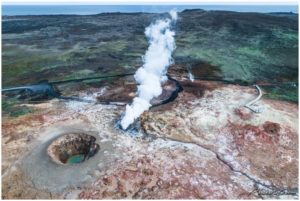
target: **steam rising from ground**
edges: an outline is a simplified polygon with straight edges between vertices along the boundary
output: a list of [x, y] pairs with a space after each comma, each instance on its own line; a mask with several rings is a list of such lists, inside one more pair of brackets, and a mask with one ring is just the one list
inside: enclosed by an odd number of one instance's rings
[[144, 65], [137, 70], [134, 76], [135, 79], [138, 84], [138, 96], [133, 99], [133, 103], [131, 105], [127, 105], [126, 108], [125, 114], [121, 121], [121, 125], [123, 129], [126, 129], [129, 125], [133, 123], [135, 119], [139, 117], [144, 111], [148, 110], [151, 106], [150, 102], [154, 97], [158, 97], [162, 92], [161, 84], [163, 84], [167, 79], [166, 74], [169, 66], [173, 63], [172, 54], [176, 47], [174, 38], [175, 32], [171, 30], [171, 26], [176, 22], [177, 18], [177, 12], [173, 10], [169, 12], [171, 17], [163, 20], [158, 20], [146, 28], [145, 34], [149, 40], [150, 45], [143, 58]]

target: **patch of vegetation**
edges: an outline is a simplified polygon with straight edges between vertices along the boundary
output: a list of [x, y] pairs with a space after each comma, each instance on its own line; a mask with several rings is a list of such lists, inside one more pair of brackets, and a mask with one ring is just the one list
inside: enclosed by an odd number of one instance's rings
[[31, 107], [23, 106], [18, 105], [18, 102], [13, 100], [14, 101], [4, 100], [2, 98], [2, 113], [7, 115], [11, 117], [17, 117], [31, 113], [35, 112], [35, 109], [29, 108]]
[[274, 35], [279, 39], [287, 40], [293, 42], [297, 42], [298, 40], [298, 35], [297, 31], [291, 30], [284, 30], [277, 29], [273, 30]]
[[[3, 63], [3, 86], [12, 86], [33, 83], [41, 78], [52, 81], [57, 80], [71, 79], [106, 74], [111, 74], [115, 71], [120, 72], [130, 72], [142, 65], [142, 58], [149, 45], [144, 33], [146, 27], [156, 18], [161, 18], [160, 14], [151, 14], [143, 13], [130, 15], [116, 14], [89, 16], [66, 16], [62, 17], [56, 16], [37, 16], [33, 19], [25, 16], [23, 21], [7, 21], [4, 26], [2, 59]], [[227, 80], [243, 83], [254, 83], [258, 81], [271, 82], [297, 82], [298, 78], [298, 16], [291, 17], [269, 16], [257, 13], [246, 13], [215, 11], [190, 11], [179, 13], [180, 19], [176, 25], [176, 43], [177, 47], [174, 56], [175, 62], [187, 66], [202, 62], [207, 63], [218, 68], [217, 74], [213, 69], [206, 68], [201, 75], [217, 76]], [[274, 92], [272, 96], [277, 97], [281, 93]], [[203, 64], [196, 67], [203, 68]], [[47, 24], [44, 28], [39, 26]], [[87, 69], [94, 73], [88, 73]]]
[[262, 53], [261, 50], [257, 48], [249, 47], [242, 47], [237, 49], [236, 48], [236, 52], [239, 54], [242, 54], [254, 57], [261, 58], [259, 57], [264, 57], [263, 51]]
[[2, 73], [5, 78], [3, 81], [3, 86], [15, 86], [19, 84], [21, 78], [29, 79], [30, 78], [25, 76], [35, 73], [39, 73], [45, 70], [50, 69], [54, 69], [62, 65], [63, 63], [59, 58], [56, 53], [46, 51], [42, 50], [31, 49], [31, 46], [26, 46], [22, 45], [18, 46], [12, 45], [14, 46], [5, 46], [4, 51], [2, 54], [3, 63], [2, 68]]
[[112, 53], [119, 52], [120, 52], [124, 50], [125, 49], [128, 42], [129, 41], [123, 40], [118, 40], [114, 41], [111, 41], [106, 43], [101, 46], [101, 50], [102, 49], [105, 51], [114, 52]]
[[77, 79], [95, 76], [96, 76], [98, 75], [94, 73], [94, 71], [87, 69], [83, 69], [78, 71], [73, 72], [67, 76], [64, 77], [65, 80], [72, 79]]
[[279, 86], [275, 86], [269, 87], [271, 86], [265, 87], [261, 87], [265, 90], [266, 94], [264, 94], [264, 97], [272, 99], [279, 100], [290, 101], [298, 103], [298, 85], [277, 85]]
[[8, 76], [18, 76], [27, 72], [32, 72], [40, 70], [42, 68], [48, 68], [48, 67], [53, 65], [53, 63], [57, 63], [55, 61], [55, 57], [49, 57], [45, 55], [39, 56], [31, 55], [30, 57], [24, 58], [21, 60], [14, 63], [8, 65], [9, 67], [4, 66], [5, 71], [3, 72]]

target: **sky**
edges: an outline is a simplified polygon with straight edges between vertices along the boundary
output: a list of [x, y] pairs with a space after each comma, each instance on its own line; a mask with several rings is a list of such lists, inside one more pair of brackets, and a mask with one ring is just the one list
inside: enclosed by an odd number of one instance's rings
[[298, 13], [298, 6], [296, 5], [237, 5], [232, 4], [228, 5], [221, 4], [219, 5], [215, 4], [209, 5], [208, 4], [204, 5], [194, 5], [190, 4], [186, 5], [147, 5], [77, 5], [36, 5], [2, 5], [2, 15], [6, 15], [10, 16], [15, 15], [27, 15], [60, 14], [76, 14], [81, 15], [92, 14], [96, 14], [106, 12], [152, 12], [154, 13], [167, 12], [175, 7], [179, 12], [185, 9], [194, 9], [199, 8], [207, 10], [225, 10], [243, 12], [260, 12], [264, 13], [273, 12], [289, 12]]

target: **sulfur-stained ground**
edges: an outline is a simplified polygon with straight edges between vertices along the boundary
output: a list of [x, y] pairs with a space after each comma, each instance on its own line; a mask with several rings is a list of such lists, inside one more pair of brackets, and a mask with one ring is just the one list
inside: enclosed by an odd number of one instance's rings
[[[254, 87], [234, 85], [210, 81], [190, 81], [184, 78], [177, 78], [184, 88], [175, 101], [154, 108], [142, 115], [140, 122], [141, 137], [133, 137], [120, 130], [116, 125], [125, 107], [119, 106], [83, 103], [72, 101], [53, 100], [29, 106], [39, 111], [16, 118], [3, 119], [2, 159], [3, 177], [3, 198], [77, 198], [108, 199], [113, 198], [168, 199], [173, 198], [222, 199], [298, 198], [298, 104], [283, 101], [276, 101], [263, 98], [257, 104], [264, 109], [262, 113], [254, 113], [242, 106], [256, 97], [257, 93]], [[54, 168], [40, 168], [45, 161], [51, 162], [45, 153], [43, 159], [38, 153], [44, 151], [43, 147], [52, 140], [54, 136], [75, 131], [96, 133], [100, 140], [100, 152], [88, 161], [92, 164], [87, 167], [82, 164], [69, 168], [74, 177], [65, 177], [64, 169]], [[103, 88], [96, 88], [92, 91], [97, 91], [103, 95], [111, 93]], [[82, 91], [82, 97], [97, 98]], [[33, 166], [27, 161], [36, 161]], [[130, 92], [124, 90], [124, 96]], [[123, 82], [120, 77], [116, 82]]]

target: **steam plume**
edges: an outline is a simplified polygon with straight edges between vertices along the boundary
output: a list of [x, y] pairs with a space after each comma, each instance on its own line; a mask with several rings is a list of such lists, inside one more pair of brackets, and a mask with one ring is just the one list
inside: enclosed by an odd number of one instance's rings
[[192, 74], [192, 70], [191, 65], [188, 65], [188, 73], [190, 81], [194, 82], [194, 75]]
[[173, 10], [169, 12], [171, 18], [169, 18], [162, 20], [158, 20], [146, 28], [145, 34], [149, 40], [150, 45], [143, 58], [144, 65], [136, 71], [134, 77], [138, 85], [138, 90], [137, 92], [138, 96], [133, 99], [133, 103], [131, 105], [127, 105], [126, 108], [125, 114], [121, 121], [121, 125], [123, 129], [126, 129], [129, 125], [133, 123], [135, 119], [139, 117], [144, 111], [148, 110], [151, 106], [150, 102], [153, 98], [158, 96], [162, 93], [162, 89], [161, 84], [163, 84], [167, 79], [166, 75], [168, 67], [173, 63], [172, 54], [176, 47], [174, 38], [175, 32], [171, 30], [171, 25], [176, 22], [177, 18], [177, 12]]

